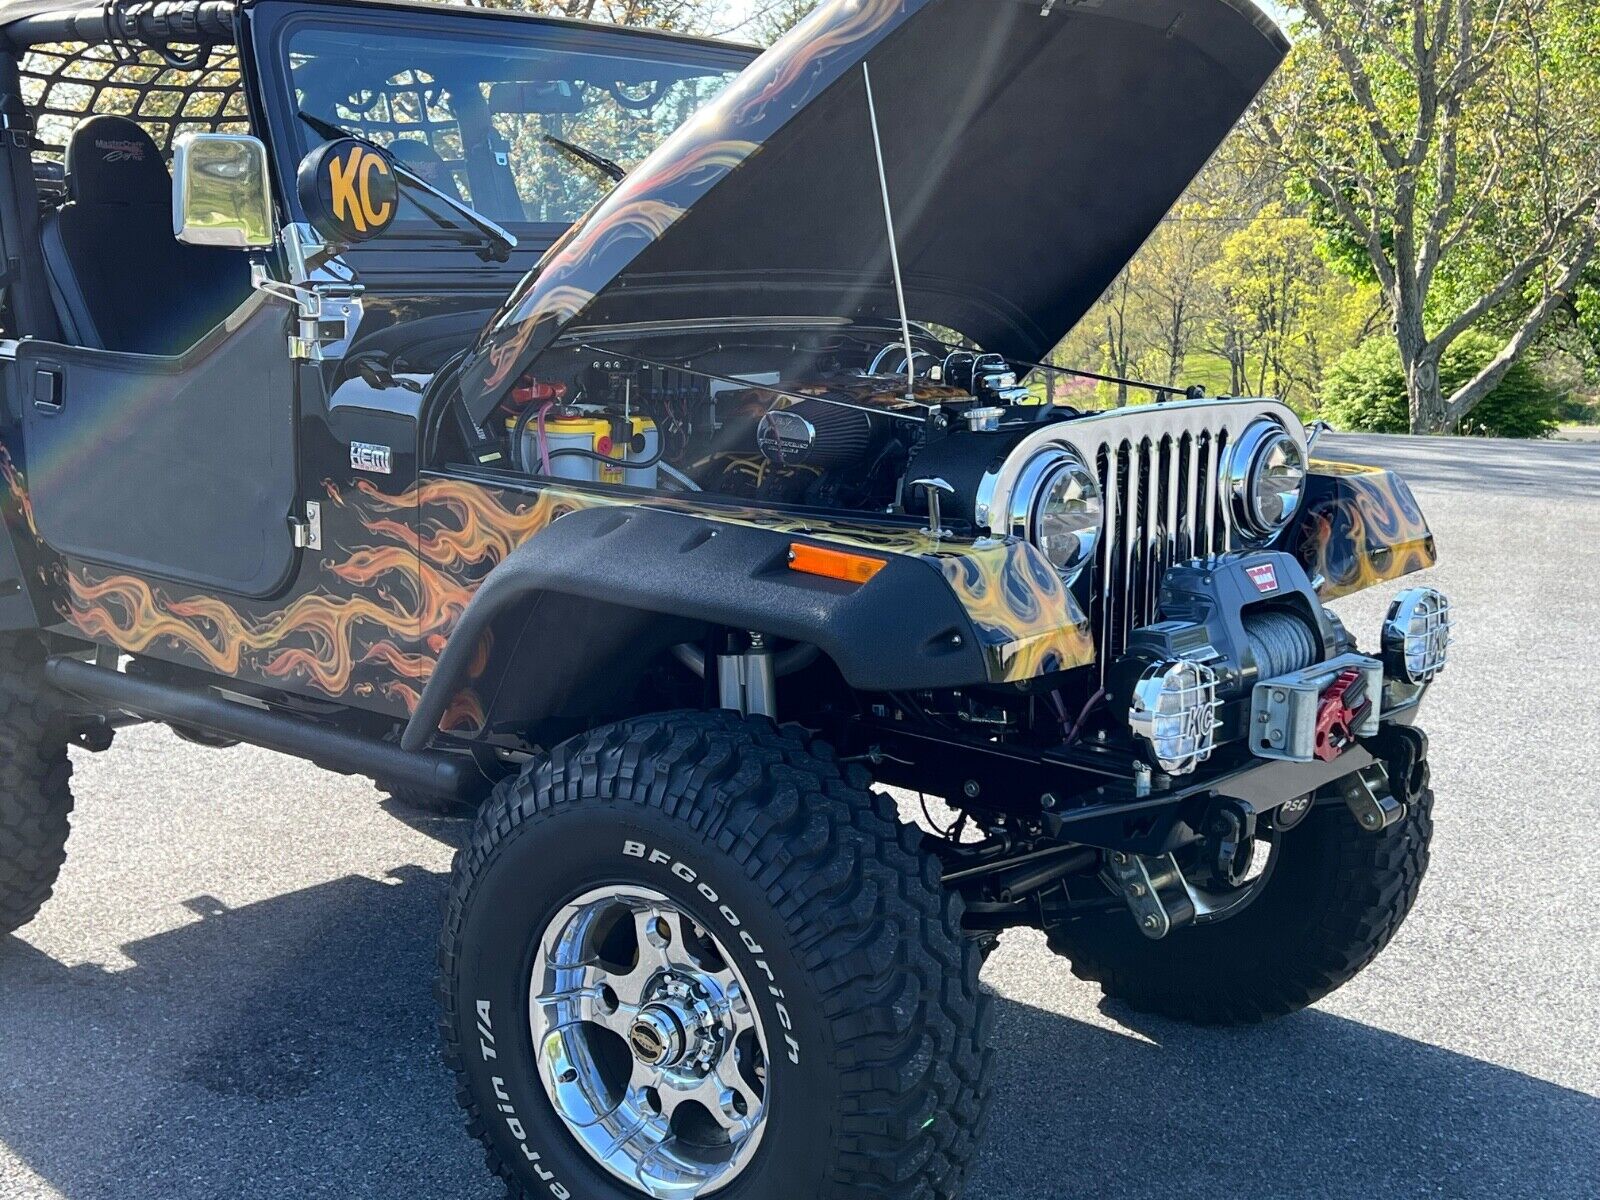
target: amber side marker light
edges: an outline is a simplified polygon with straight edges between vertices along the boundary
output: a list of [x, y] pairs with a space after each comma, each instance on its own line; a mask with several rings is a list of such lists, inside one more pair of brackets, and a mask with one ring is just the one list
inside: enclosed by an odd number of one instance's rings
[[788, 566], [795, 571], [857, 584], [868, 582], [887, 565], [884, 560], [867, 556], [800, 543], [791, 543]]

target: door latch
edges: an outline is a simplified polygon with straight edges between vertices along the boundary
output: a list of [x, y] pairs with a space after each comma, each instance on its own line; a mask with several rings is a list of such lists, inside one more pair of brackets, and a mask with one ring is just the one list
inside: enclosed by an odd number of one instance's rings
[[32, 398], [35, 409], [49, 415], [59, 414], [63, 408], [63, 374], [54, 368], [38, 367], [34, 372]]

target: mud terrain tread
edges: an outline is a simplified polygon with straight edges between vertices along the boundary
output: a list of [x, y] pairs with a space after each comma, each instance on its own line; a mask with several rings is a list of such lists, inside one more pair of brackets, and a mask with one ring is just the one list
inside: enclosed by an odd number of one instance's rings
[[983, 1133], [993, 1061], [989, 1040], [994, 1002], [978, 985], [979, 950], [961, 934], [959, 900], [941, 886], [935, 861], [919, 852], [917, 831], [898, 824], [891, 799], [870, 791], [865, 770], [836, 763], [831, 748], [794, 730], [728, 713], [687, 712], [629, 720], [576, 737], [496, 788], [456, 858], [439, 952], [439, 993], [446, 1058], [457, 1079], [457, 1094], [493, 1171], [506, 1181], [512, 1197], [528, 1196], [499, 1155], [465, 1072], [452, 993], [465, 900], [496, 847], [517, 828], [540, 814], [581, 802], [651, 806], [691, 827], [762, 887], [825, 995], [823, 1011], [835, 1029], [845, 1093], [839, 1153], [829, 1169], [823, 1197], [892, 1197], [896, 1200], [951, 1200], [959, 1194]]
[[[1178, 931], [1171, 942], [1146, 943], [1126, 918], [1065, 925], [1050, 933], [1050, 948], [1069, 958], [1075, 975], [1100, 985], [1105, 995], [1139, 1011], [1204, 1025], [1253, 1024], [1307, 1007], [1356, 976], [1388, 945], [1414, 904], [1429, 862], [1434, 794], [1425, 784], [1408, 805], [1406, 817], [1379, 835], [1361, 830], [1341, 805], [1319, 808], [1291, 838], [1315, 838], [1331, 883], [1310, 927], [1291, 928], [1275, 918], [1247, 924], [1250, 912], [1202, 931]], [[1226, 938], [1232, 926], [1234, 942], [1256, 941], [1251, 949], [1214, 942], [1201, 953], [1183, 954], [1181, 940], [1202, 932]], [[1163, 955], [1166, 944], [1179, 953]]]
[[0, 937], [16, 931], [30, 922], [51, 895], [64, 859], [72, 801], [66, 732], [43, 681], [44, 647], [34, 636], [0, 634]]

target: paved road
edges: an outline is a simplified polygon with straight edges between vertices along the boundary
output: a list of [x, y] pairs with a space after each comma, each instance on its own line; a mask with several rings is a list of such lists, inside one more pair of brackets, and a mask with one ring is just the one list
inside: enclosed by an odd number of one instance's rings
[[[1435, 580], [1456, 598], [1462, 625], [1455, 663], [1430, 702], [1439, 801], [1435, 866], [1413, 918], [1373, 969], [1315, 1010], [1255, 1031], [1199, 1032], [1104, 1005], [1031, 935], [1012, 935], [985, 972], [1002, 999], [1000, 1091], [990, 1143], [970, 1194], [983, 1199], [1229, 1197], [1600, 1197], [1600, 947], [1592, 911], [1600, 884], [1595, 748], [1600, 740], [1600, 446], [1329, 438], [1329, 450], [1409, 470], [1447, 557]], [[0, 939], [0, 1197], [212, 1200], [217, 1196], [488, 1199], [497, 1195], [461, 1128], [434, 1046], [430, 950], [455, 824], [381, 811], [370, 787], [255, 750], [199, 751], [157, 730], [133, 730], [108, 754], [78, 758], [78, 827], [57, 900], [21, 938]], [[1353, 599], [1346, 618], [1369, 630], [1382, 615], [1380, 598]]]

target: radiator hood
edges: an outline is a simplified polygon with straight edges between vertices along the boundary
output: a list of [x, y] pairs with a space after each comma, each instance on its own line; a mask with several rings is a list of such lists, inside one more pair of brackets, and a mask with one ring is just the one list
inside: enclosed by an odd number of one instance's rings
[[1016, 0], [825, 0], [816, 12], [753, 63], [637, 167], [524, 277], [464, 360], [461, 382], [468, 407], [480, 421], [545, 348], [573, 326], [764, 316], [881, 318], [897, 312], [862, 64], [869, 68], [911, 317], [960, 331], [988, 349], [1019, 359], [1040, 359], [1083, 317], [1217, 149], [1285, 55], [1289, 44], [1274, 22], [1245, 0]]

